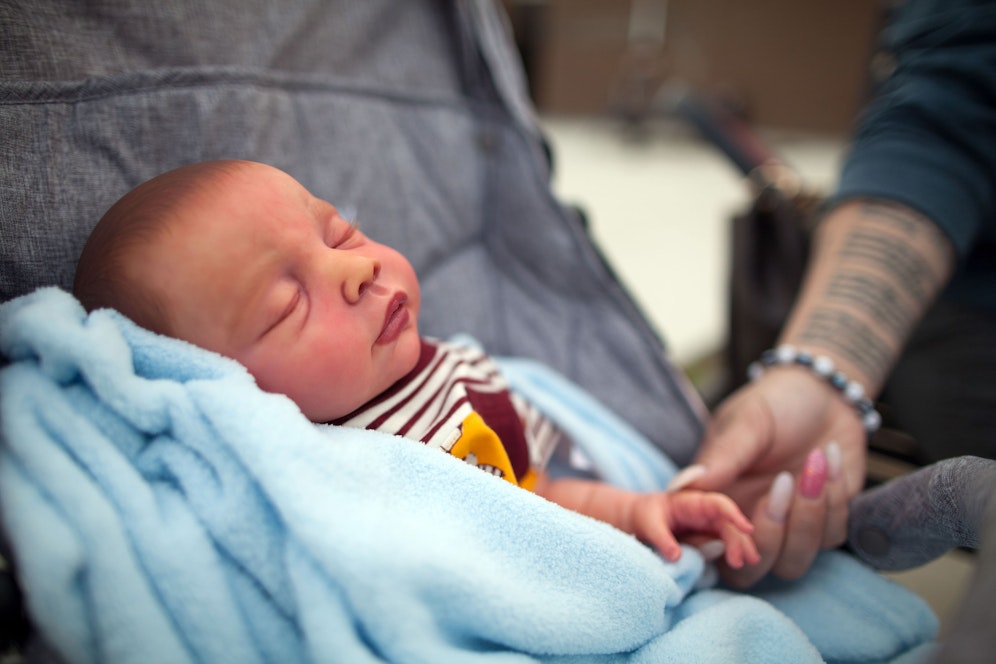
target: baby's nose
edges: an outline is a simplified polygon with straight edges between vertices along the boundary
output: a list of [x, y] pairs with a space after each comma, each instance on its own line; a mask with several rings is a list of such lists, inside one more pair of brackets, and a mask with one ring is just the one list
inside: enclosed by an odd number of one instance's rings
[[344, 277], [342, 285], [343, 298], [350, 304], [356, 304], [370, 285], [374, 283], [380, 273], [381, 263], [375, 259], [362, 256], [352, 256], [344, 260], [348, 261], [344, 267]]

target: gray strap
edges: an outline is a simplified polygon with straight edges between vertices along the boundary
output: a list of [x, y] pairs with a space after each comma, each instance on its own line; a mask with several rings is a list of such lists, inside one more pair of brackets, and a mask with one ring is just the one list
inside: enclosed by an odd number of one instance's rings
[[506, 16], [497, 10], [495, 0], [461, 0], [460, 5], [468, 19], [476, 36], [481, 55], [490, 71], [493, 82], [499, 97], [519, 126], [534, 139], [536, 152], [542, 163], [547, 163], [542, 146], [543, 137], [529, 93], [523, 66], [511, 37], [511, 28]]

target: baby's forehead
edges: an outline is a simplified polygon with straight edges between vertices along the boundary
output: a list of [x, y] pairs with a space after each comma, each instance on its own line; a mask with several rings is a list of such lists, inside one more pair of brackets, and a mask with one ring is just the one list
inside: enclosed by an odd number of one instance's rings
[[283, 205], [303, 206], [309, 209], [316, 205], [317, 200], [301, 183], [283, 171], [259, 163], [249, 163], [245, 167], [237, 169], [232, 173], [217, 173], [209, 186], [217, 191], [236, 196], [244, 200], [258, 201], [261, 206], [268, 202]]
[[236, 162], [203, 168], [192, 168], [176, 174], [176, 178], [159, 189], [156, 195], [146, 202], [147, 207], [158, 220], [153, 225], [166, 232], [160, 235], [155, 227], [146, 237], [152, 250], [184, 255], [196, 250], [196, 245], [215, 245], [232, 241], [239, 235], [248, 231], [267, 236], [278, 231], [291, 233], [314, 225], [314, 220], [328, 215], [329, 204], [312, 196], [308, 190], [286, 173], [260, 164]]

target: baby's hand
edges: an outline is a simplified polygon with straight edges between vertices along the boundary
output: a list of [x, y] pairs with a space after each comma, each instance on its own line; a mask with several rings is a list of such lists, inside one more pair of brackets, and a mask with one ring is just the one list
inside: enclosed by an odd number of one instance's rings
[[673, 562], [680, 558], [681, 548], [678, 539], [685, 535], [705, 534], [720, 538], [725, 546], [725, 560], [730, 567], [741, 568], [745, 564], [757, 564], [761, 559], [752, 537], [753, 525], [729, 497], [719, 493], [694, 490], [683, 490], [678, 492], [643, 494], [637, 498], [632, 517], [636, 536], [654, 546], [664, 557]]

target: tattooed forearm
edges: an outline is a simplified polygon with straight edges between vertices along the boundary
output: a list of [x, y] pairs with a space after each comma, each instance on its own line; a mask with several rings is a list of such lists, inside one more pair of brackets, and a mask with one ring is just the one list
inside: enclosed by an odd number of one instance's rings
[[813, 249], [811, 268], [799, 300], [782, 335], [784, 343], [799, 344], [829, 355], [850, 375], [853, 371], [872, 394], [879, 388], [909, 335], [948, 277], [954, 263], [954, 251], [948, 238], [928, 219], [916, 211], [896, 203], [869, 201], [847, 202], [831, 212], [821, 225]]
[[906, 288], [909, 294], [920, 304], [924, 304], [933, 293], [933, 285], [937, 279], [925, 260], [913, 250], [895, 239], [874, 232], [864, 231], [855, 231], [847, 240], [841, 254], [842, 261], [866, 264], [868, 268], [891, 276]]
[[[800, 343], [805, 344], [809, 343], [833, 349], [843, 357], [853, 363], [870, 376], [881, 376], [887, 371], [893, 360], [894, 349], [882, 340], [869, 325], [847, 312], [836, 309], [821, 308], [814, 311], [808, 318], [799, 338]], [[852, 343], [855, 338], [863, 340], [861, 344]]]
[[865, 217], [876, 217], [893, 223], [899, 230], [908, 235], [914, 235], [921, 231], [921, 224], [917, 219], [918, 215], [908, 208], [900, 207], [891, 204], [869, 201], [862, 203], [861, 212]]
[[895, 337], [904, 337], [913, 325], [916, 313], [897, 289], [879, 279], [862, 274], [843, 273], [833, 276], [826, 292], [828, 304], [847, 307], [856, 306], [888, 328]]

